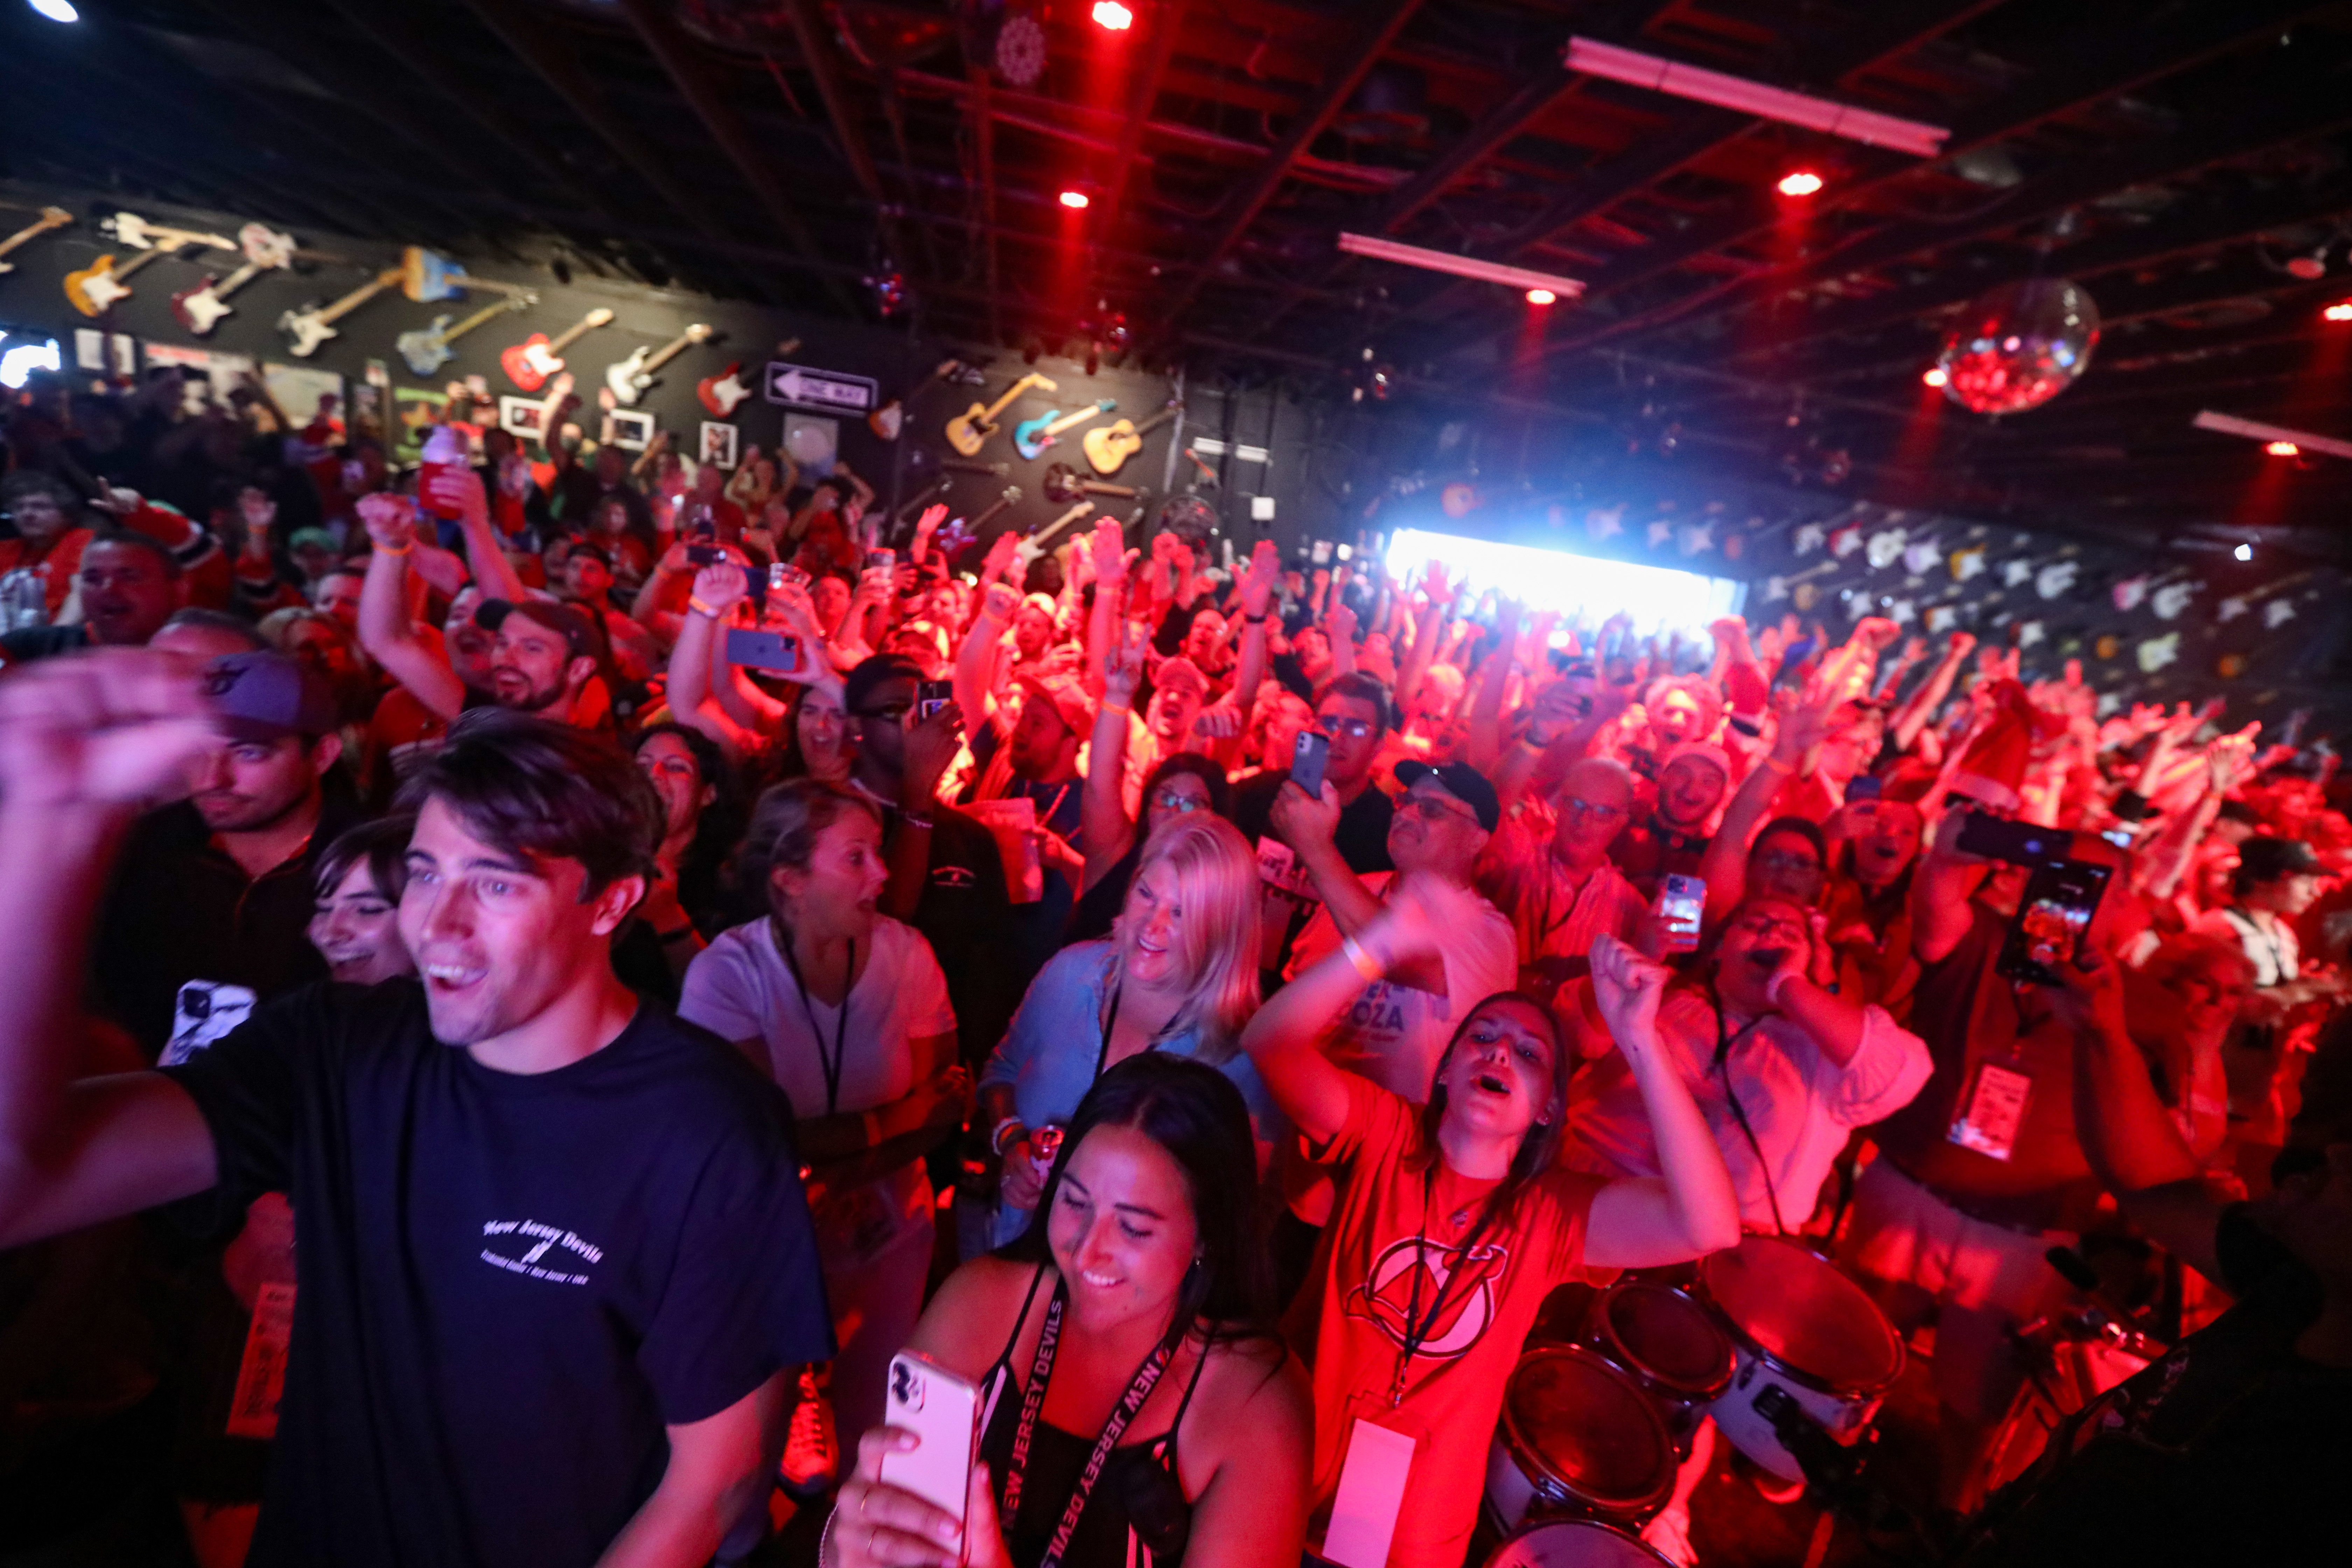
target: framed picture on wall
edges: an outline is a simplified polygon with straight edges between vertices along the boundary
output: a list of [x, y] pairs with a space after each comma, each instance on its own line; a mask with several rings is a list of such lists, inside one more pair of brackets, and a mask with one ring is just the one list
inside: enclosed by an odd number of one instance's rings
[[738, 427], [730, 424], [705, 421], [700, 426], [698, 462], [730, 471], [737, 467], [740, 434]]
[[605, 413], [600, 441], [630, 451], [643, 451], [650, 445], [657, 427], [656, 416], [650, 413], [623, 408], [615, 408]]
[[546, 403], [539, 399], [502, 394], [499, 399], [500, 428], [528, 442], [541, 443], [542, 426], [547, 410]]

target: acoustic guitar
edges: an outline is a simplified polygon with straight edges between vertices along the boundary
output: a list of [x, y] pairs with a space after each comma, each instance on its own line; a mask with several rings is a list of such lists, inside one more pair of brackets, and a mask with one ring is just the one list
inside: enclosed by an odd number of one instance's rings
[[101, 254], [90, 267], [68, 273], [62, 283], [69, 302], [84, 316], [96, 317], [132, 292], [124, 281], [142, 268], [192, 245], [201, 244], [229, 251], [236, 248], [235, 242], [218, 235], [151, 224], [130, 212], [120, 212], [100, 223], [100, 230], [123, 244], [142, 252], [118, 268], [114, 253]]
[[1134, 499], [1140, 493], [1134, 488], [1086, 479], [1072, 466], [1056, 461], [1050, 465], [1045, 473], [1042, 489], [1047, 500], [1056, 504], [1068, 504], [1091, 494], [1124, 499]]
[[1176, 416], [1185, 405], [1178, 399], [1139, 426], [1123, 417], [1110, 425], [1088, 431], [1081, 441], [1087, 460], [1098, 474], [1112, 476], [1143, 447], [1142, 437]]
[[401, 333], [395, 340], [395, 347], [413, 373], [420, 377], [432, 375], [455, 356], [450, 343], [499, 315], [524, 308], [534, 301], [526, 296], [510, 296], [489, 304], [452, 326], [448, 314], [438, 316], [426, 327]]
[[697, 322], [656, 351], [641, 345], [626, 358], [607, 367], [604, 373], [604, 389], [617, 405], [633, 406], [656, 382], [655, 372], [689, 346], [706, 342], [714, 335], [712, 327]]
[[[54, 206], [44, 206], [34, 222], [0, 242], [0, 257], [4, 257], [42, 233], [74, 223], [73, 214], [65, 209]], [[14, 270], [15, 263], [0, 260], [0, 275]]]
[[984, 405], [976, 400], [966, 412], [948, 421], [945, 433], [950, 444], [965, 458], [974, 457], [998, 427], [995, 418], [1021, 394], [1033, 388], [1052, 392], [1058, 390], [1055, 383], [1033, 372], [1016, 380], [992, 403]]
[[1013, 435], [1014, 448], [1024, 458], [1034, 460], [1056, 443], [1059, 434], [1102, 415], [1114, 411], [1117, 405], [1113, 399], [1100, 399], [1091, 408], [1082, 408], [1062, 416], [1053, 410], [1015, 426]]
[[290, 337], [289, 351], [295, 357], [310, 357], [325, 342], [340, 334], [333, 323], [403, 279], [403, 269], [393, 267], [334, 301], [322, 306], [315, 303], [283, 312], [277, 326]]
[[523, 393], [538, 392], [565, 367], [562, 353], [586, 332], [612, 323], [615, 314], [609, 307], [592, 310], [578, 322], [551, 340], [543, 333], [533, 332], [524, 342], [501, 350], [500, 363], [509, 379]]
[[221, 279], [206, 278], [194, 287], [174, 293], [172, 301], [173, 313], [190, 332], [200, 337], [208, 334], [220, 320], [234, 310], [225, 300], [265, 270], [284, 268], [291, 263], [297, 245], [293, 236], [270, 230], [259, 223], [247, 223], [238, 232], [238, 245], [246, 258], [242, 265]]

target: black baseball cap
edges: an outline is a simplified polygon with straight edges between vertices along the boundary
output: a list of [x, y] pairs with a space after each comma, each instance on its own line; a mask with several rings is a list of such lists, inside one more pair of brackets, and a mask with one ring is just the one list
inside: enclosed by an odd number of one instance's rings
[[2240, 876], [2248, 883], [2268, 882], [2292, 874], [2323, 874], [2326, 870], [2308, 844], [2300, 840], [2257, 835], [2240, 844]]
[[599, 646], [586, 612], [572, 605], [531, 597], [519, 603], [488, 598], [475, 610], [474, 624], [495, 634], [511, 615], [518, 614], [563, 636], [573, 657], [595, 659], [599, 655]]
[[1472, 808], [1482, 828], [1491, 833], [1499, 825], [1500, 803], [1495, 787], [1482, 773], [1465, 763], [1453, 762], [1435, 765], [1419, 761], [1398, 762], [1393, 772], [1400, 784], [1408, 788], [1424, 777], [1433, 777], [1447, 792]]

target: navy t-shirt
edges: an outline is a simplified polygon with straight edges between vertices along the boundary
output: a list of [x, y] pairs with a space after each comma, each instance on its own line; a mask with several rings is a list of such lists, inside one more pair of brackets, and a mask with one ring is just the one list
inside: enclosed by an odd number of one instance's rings
[[421, 987], [404, 979], [370, 988], [319, 984], [262, 1006], [236, 1032], [170, 1073], [198, 1102], [218, 1148], [220, 1186], [177, 1209], [183, 1223], [230, 1228], [257, 1193], [286, 1191], [296, 1212], [299, 1293], [269, 1485], [250, 1563], [274, 1564], [592, 1564], [656, 1487], [667, 1459], [665, 1428], [722, 1412], [786, 1364], [833, 1355], [830, 1322], [782, 1094], [725, 1044], [649, 1000], [608, 1047], [544, 1075], [501, 1074], [432, 1037]]

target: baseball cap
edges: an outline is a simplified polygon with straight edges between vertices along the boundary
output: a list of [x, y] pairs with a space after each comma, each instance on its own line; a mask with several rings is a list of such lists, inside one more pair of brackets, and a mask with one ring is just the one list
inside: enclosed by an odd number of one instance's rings
[[2239, 847], [2241, 877], [2249, 883], [2267, 882], [2292, 874], [2325, 874], [2325, 868], [2308, 844], [2301, 840], [2257, 835], [2245, 840]]
[[217, 728], [236, 741], [268, 742], [294, 735], [312, 737], [331, 732], [338, 725], [333, 695], [323, 678], [302, 663], [271, 649], [226, 655], [207, 666], [204, 684], [215, 707]]
[[600, 648], [585, 612], [573, 605], [555, 601], [532, 598], [518, 603], [495, 599], [487, 600], [475, 611], [474, 623], [487, 631], [498, 632], [510, 615], [519, 614], [564, 637], [572, 657], [596, 658]]
[[1454, 762], [1434, 764], [1411, 760], [1398, 763], [1393, 770], [1400, 784], [1408, 788], [1424, 777], [1433, 777], [1445, 790], [1471, 808], [1483, 829], [1492, 832], [1499, 823], [1500, 803], [1493, 784], [1479, 772], [1465, 763]]
[[1189, 685], [1194, 694], [1205, 700], [1208, 695], [1208, 681], [1197, 665], [1188, 658], [1179, 655], [1165, 658], [1154, 671], [1152, 679], [1155, 689], [1171, 689]]
[[1083, 739], [1090, 735], [1096, 714], [1095, 703], [1087, 695], [1081, 681], [1076, 677], [1065, 674], [1025, 674], [1017, 678], [1015, 683], [1024, 692], [1042, 697], [1052, 705], [1062, 721], [1073, 733]]

